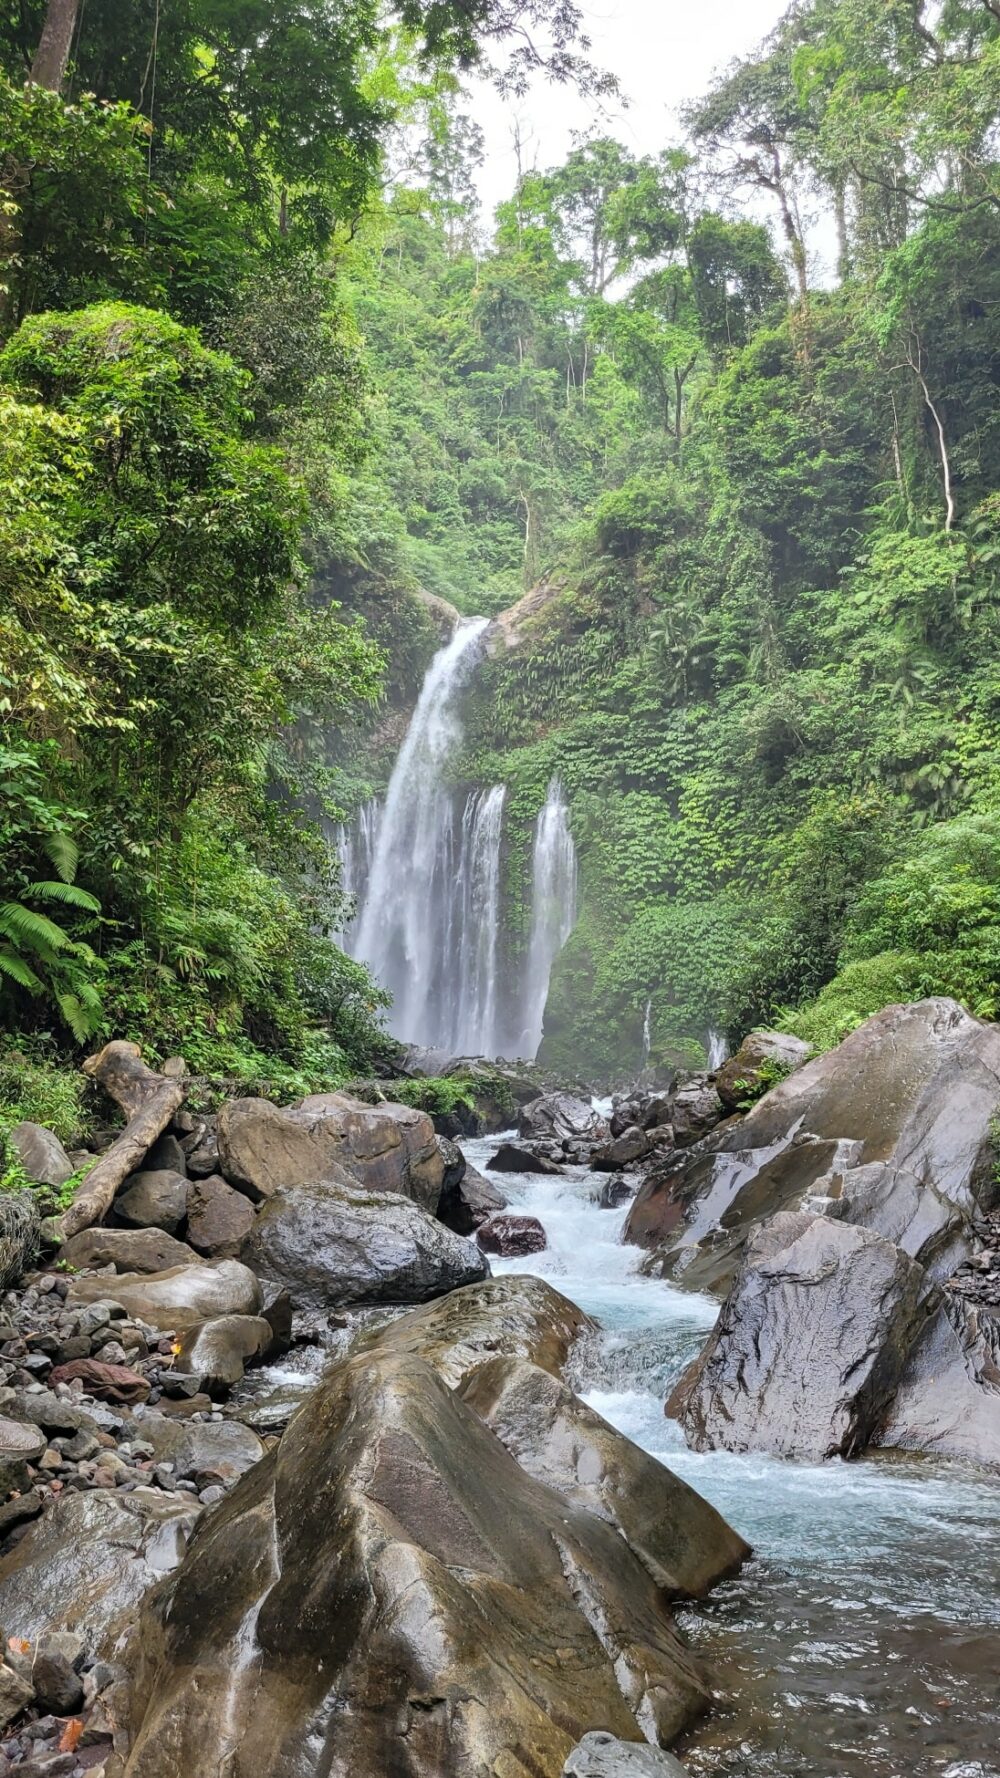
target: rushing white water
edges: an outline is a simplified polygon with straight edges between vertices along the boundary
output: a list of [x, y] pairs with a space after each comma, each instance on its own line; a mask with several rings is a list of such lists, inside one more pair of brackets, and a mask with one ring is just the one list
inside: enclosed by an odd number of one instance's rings
[[351, 955], [365, 962], [394, 998], [388, 1028], [404, 1041], [454, 1054], [535, 1056], [539, 1045], [553, 961], [573, 926], [576, 908], [576, 858], [559, 778], [553, 778], [534, 828], [530, 938], [522, 970], [503, 971], [504, 930], [501, 875], [504, 837], [505, 786], [458, 792], [447, 781], [447, 768], [461, 740], [459, 701], [475, 669], [486, 618], [462, 623], [432, 662], [388, 785], [384, 806], [371, 800], [336, 838], [343, 888], [359, 905], [340, 937]]
[[643, 1066], [648, 1068], [651, 1052], [652, 1034], [651, 1025], [652, 1003], [651, 999], [647, 999], [645, 1007], [642, 1038], [643, 1052]]
[[[1000, 1778], [1000, 1493], [994, 1480], [962, 1466], [908, 1458], [817, 1465], [788, 1463], [762, 1456], [691, 1452], [662, 1408], [671, 1383], [702, 1344], [718, 1304], [639, 1273], [640, 1252], [619, 1241], [626, 1210], [602, 1210], [596, 1202], [601, 1180], [581, 1169], [568, 1169], [564, 1178], [494, 1175], [515, 1206], [541, 1219], [548, 1237], [547, 1250], [520, 1260], [493, 1261], [494, 1270], [539, 1273], [594, 1317], [602, 1330], [578, 1352], [573, 1383], [602, 1415], [713, 1502], [755, 1547], [755, 1558], [742, 1575], [684, 1614], [684, 1629], [717, 1671], [724, 1704], [697, 1731], [682, 1757], [689, 1772], [709, 1778], [956, 1778]], [[471, 1162], [483, 1169], [501, 1137], [462, 1144]]]
[[725, 1035], [711, 1028], [708, 1033], [706, 1046], [707, 1054], [707, 1065], [710, 1071], [714, 1071], [720, 1068], [729, 1055], [729, 1047]]
[[569, 827], [569, 814], [559, 777], [554, 775], [549, 784], [544, 805], [536, 818], [532, 863], [532, 919], [522, 995], [525, 1018], [517, 1053], [534, 1059], [540, 1044], [553, 963], [576, 923], [577, 867], [575, 847]]

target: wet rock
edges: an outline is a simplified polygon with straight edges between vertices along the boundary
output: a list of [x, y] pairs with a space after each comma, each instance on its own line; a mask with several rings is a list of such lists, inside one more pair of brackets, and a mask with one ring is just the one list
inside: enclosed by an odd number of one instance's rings
[[614, 1209], [629, 1201], [635, 1194], [635, 1184], [631, 1184], [619, 1175], [610, 1178], [602, 1185], [599, 1198], [600, 1207], [606, 1209]]
[[[538, 1772], [557, 1772], [582, 1734], [600, 1724], [624, 1739], [644, 1731], [666, 1742], [707, 1705], [707, 1690], [652, 1581], [612, 1528], [530, 1477], [430, 1366], [412, 1357], [371, 1350], [332, 1371], [299, 1412], [278, 1447], [205, 1520], [182, 1568], [146, 1605], [129, 1653], [134, 1669], [129, 1778], [175, 1778], [179, 1771], [223, 1771], [228, 1760], [243, 1778], [408, 1771], [462, 1778], [473, 1772], [515, 1772], [526, 1747]], [[253, 1639], [254, 1659], [234, 1663], [233, 1648], [240, 1631]]]
[[686, 1778], [685, 1768], [669, 1752], [632, 1741], [623, 1741], [605, 1731], [595, 1731], [585, 1736], [572, 1751], [563, 1768], [562, 1778]]
[[522, 1106], [518, 1115], [517, 1130], [520, 1137], [532, 1140], [554, 1139], [560, 1142], [564, 1140], [600, 1140], [605, 1132], [605, 1126], [601, 1118], [588, 1101], [566, 1093], [552, 1093], [543, 1095]]
[[714, 1133], [688, 1162], [654, 1167], [644, 1181], [625, 1227], [625, 1239], [651, 1250], [651, 1270], [692, 1288], [725, 1293], [739, 1266], [744, 1244], [754, 1226], [777, 1211], [819, 1207], [871, 1228], [891, 1230], [893, 1239], [939, 1275], [974, 1246], [970, 1224], [995, 1201], [991, 1131], [1000, 1089], [1000, 1027], [974, 1019], [952, 1000], [939, 998], [888, 1008], [865, 1023], [834, 1050], [806, 1064], [765, 1094], [745, 1118]]
[[28, 1178], [37, 1183], [58, 1189], [73, 1175], [74, 1167], [60, 1140], [52, 1132], [33, 1122], [21, 1121], [9, 1131], [9, 1140], [15, 1151]]
[[645, 1130], [634, 1125], [626, 1128], [621, 1134], [594, 1150], [590, 1164], [594, 1169], [608, 1171], [618, 1170], [644, 1159], [652, 1150], [650, 1139]]
[[187, 1157], [181, 1142], [173, 1131], [167, 1130], [160, 1135], [148, 1151], [145, 1162], [144, 1170], [166, 1170], [187, 1176]]
[[714, 1085], [705, 1077], [701, 1079], [696, 1078], [678, 1089], [673, 1096], [671, 1106], [671, 1123], [674, 1145], [681, 1149], [700, 1141], [714, 1129], [723, 1116], [723, 1106]]
[[503, 1192], [467, 1162], [461, 1180], [456, 1188], [444, 1190], [437, 1214], [445, 1225], [460, 1235], [471, 1235], [486, 1221], [497, 1212], [506, 1209], [508, 1201]]
[[195, 1129], [182, 1142], [187, 1172], [190, 1178], [202, 1178], [219, 1174], [221, 1165], [215, 1116], [197, 1120]]
[[158, 1228], [120, 1229], [99, 1227], [82, 1231], [64, 1244], [60, 1250], [60, 1258], [76, 1269], [94, 1269], [112, 1265], [118, 1272], [147, 1273], [161, 1272], [179, 1265], [196, 1263], [196, 1257], [191, 1248]]
[[60, 1716], [67, 1716], [78, 1710], [83, 1701], [83, 1686], [79, 1676], [65, 1654], [50, 1645], [49, 1639], [43, 1638], [32, 1659], [31, 1668], [31, 1680], [39, 1707]]
[[145, 1170], [130, 1176], [114, 1203], [114, 1213], [119, 1222], [134, 1228], [158, 1228], [173, 1235], [182, 1224], [187, 1214], [188, 1182], [182, 1174], [167, 1170]]
[[548, 1243], [542, 1223], [533, 1216], [508, 1213], [494, 1215], [477, 1230], [477, 1242], [484, 1252], [505, 1257], [517, 1257], [544, 1250]]
[[270, 1348], [273, 1340], [272, 1330], [267, 1320], [257, 1316], [232, 1315], [211, 1319], [190, 1330], [182, 1339], [176, 1362], [177, 1369], [197, 1376], [209, 1396], [223, 1395], [242, 1378], [245, 1366], [263, 1358]]
[[496, 1358], [478, 1367], [459, 1389], [463, 1400], [481, 1417], [526, 1471], [576, 1505], [590, 1510], [616, 1529], [659, 1588], [672, 1598], [698, 1597], [726, 1575], [736, 1571], [750, 1552], [747, 1544], [703, 1498], [583, 1403], [565, 1383], [530, 1362], [516, 1358]]
[[929, 1288], [923, 1269], [890, 1243], [864, 1229], [802, 1212], [777, 1214], [755, 1230], [747, 1246], [744, 1263], [705, 1348], [672, 1392], [665, 1411], [682, 1423], [688, 1442], [696, 1449], [756, 1450], [807, 1461], [856, 1454], [866, 1447], [882, 1423], [903, 1374], [909, 1348], [927, 1317]]
[[733, 1111], [745, 1108], [747, 1101], [757, 1096], [761, 1088], [793, 1072], [808, 1061], [811, 1053], [810, 1046], [802, 1040], [787, 1034], [764, 1030], [751, 1032], [742, 1042], [736, 1053], [725, 1061], [715, 1075], [715, 1088], [726, 1110]]
[[28, 1465], [36, 1464], [46, 1447], [47, 1439], [40, 1427], [30, 1422], [0, 1416], [0, 1499], [17, 1489], [28, 1487]]
[[[464, 1154], [456, 1141], [438, 1134], [438, 1145], [444, 1164], [441, 1199], [447, 1197], [459, 1188], [466, 1172], [467, 1164]], [[440, 1213], [440, 1199], [437, 1212]]]
[[85, 1393], [97, 1399], [127, 1405], [147, 1400], [150, 1392], [150, 1385], [147, 1379], [124, 1365], [104, 1362], [94, 1358], [79, 1358], [57, 1367], [52, 1372], [51, 1380], [54, 1385], [79, 1380], [83, 1385]]
[[0, 1729], [5, 1728], [19, 1716], [34, 1699], [34, 1688], [28, 1680], [20, 1675], [6, 1662], [0, 1662]]
[[668, 1127], [671, 1123], [673, 1096], [677, 1083], [675, 1077], [668, 1089], [651, 1093], [635, 1093], [615, 1099], [609, 1126], [612, 1137], [619, 1137], [629, 1128], [636, 1125], [646, 1131]]
[[1000, 1317], [945, 1296], [911, 1348], [893, 1403], [874, 1442], [883, 1447], [919, 1451], [1000, 1468]]
[[194, 1181], [187, 1189], [187, 1240], [196, 1251], [206, 1257], [219, 1258], [236, 1257], [253, 1224], [255, 1212], [252, 1204], [244, 1194], [229, 1186], [221, 1176], [217, 1175]]
[[280, 1189], [319, 1184], [343, 1171], [359, 1185], [372, 1192], [401, 1194], [432, 1213], [437, 1210], [446, 1170], [431, 1119], [424, 1112], [388, 1103], [373, 1107], [342, 1093], [309, 1096], [292, 1109], [281, 1109], [262, 1099], [243, 1099], [230, 1102], [219, 1112], [218, 1129], [221, 1169], [227, 1179], [257, 1201], [266, 1200]]
[[34, 1643], [51, 1630], [71, 1629], [85, 1622], [89, 1646], [104, 1659], [110, 1655], [123, 1629], [134, 1620], [136, 1608], [149, 1587], [176, 1566], [201, 1507], [189, 1496], [168, 1494], [146, 1487], [127, 1492], [64, 1493], [49, 1511], [31, 1525], [12, 1551], [0, 1559], [0, 1621], [7, 1633]]
[[172, 1331], [185, 1331], [196, 1323], [224, 1314], [258, 1314], [262, 1301], [261, 1285], [251, 1271], [238, 1261], [229, 1259], [216, 1262], [197, 1262], [149, 1275], [121, 1274], [110, 1285], [106, 1279], [76, 1278], [71, 1283], [68, 1300], [72, 1304], [94, 1303], [112, 1288], [115, 1300], [128, 1315], [152, 1327]]
[[479, 1366], [499, 1356], [524, 1359], [558, 1376], [562, 1372], [574, 1344], [581, 1335], [595, 1330], [594, 1322], [544, 1280], [528, 1275], [510, 1275], [474, 1284], [397, 1319], [367, 1340], [364, 1346], [418, 1356], [430, 1362], [453, 1388]]
[[463, 1240], [403, 1196], [366, 1191], [344, 1177], [342, 1182], [315, 1182], [272, 1194], [262, 1208], [242, 1249], [244, 1259], [262, 1279], [287, 1290], [296, 1309], [328, 1309], [356, 1303], [421, 1302], [486, 1276], [489, 1264], [472, 1241]]
[[263, 1457], [265, 1448], [262, 1442], [250, 1428], [235, 1419], [198, 1422], [179, 1422], [151, 1409], [134, 1421], [141, 1438], [151, 1443], [156, 1461], [170, 1463], [177, 1481], [189, 1480], [202, 1473], [214, 1472], [230, 1485]]
[[489, 1171], [507, 1172], [534, 1175], [562, 1175], [562, 1167], [544, 1155], [511, 1143], [505, 1143], [500, 1146], [496, 1153], [486, 1164]]

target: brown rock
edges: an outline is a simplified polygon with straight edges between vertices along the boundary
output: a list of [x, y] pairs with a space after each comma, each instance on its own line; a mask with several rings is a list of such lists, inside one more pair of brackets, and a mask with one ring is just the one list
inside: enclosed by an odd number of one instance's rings
[[55, 1368], [51, 1374], [51, 1381], [54, 1385], [78, 1380], [82, 1381], [86, 1393], [98, 1399], [129, 1405], [148, 1400], [150, 1385], [147, 1379], [123, 1365], [102, 1362], [94, 1358], [78, 1358]]
[[736, 1053], [725, 1061], [715, 1075], [715, 1086], [724, 1107], [729, 1111], [744, 1109], [748, 1098], [755, 1098], [763, 1084], [775, 1084], [778, 1078], [789, 1075], [808, 1061], [811, 1053], [810, 1046], [802, 1040], [787, 1034], [763, 1030], [751, 1032], [742, 1042]]
[[562, 1372], [576, 1339], [596, 1328], [594, 1322], [544, 1280], [528, 1275], [511, 1275], [468, 1286], [397, 1319], [367, 1340], [366, 1346], [419, 1356], [432, 1364], [451, 1387], [456, 1387], [479, 1365], [500, 1356], [524, 1358], [557, 1376]]
[[326, 1182], [344, 1172], [366, 1191], [400, 1193], [433, 1214], [437, 1210], [446, 1171], [431, 1119], [425, 1113], [389, 1103], [370, 1106], [347, 1095], [335, 1093], [308, 1097], [292, 1108], [282, 1109], [260, 1098], [231, 1101], [219, 1112], [218, 1137], [223, 1172], [229, 1181], [256, 1201], [269, 1198], [279, 1189]]
[[204, 1256], [213, 1258], [236, 1257], [253, 1224], [255, 1211], [246, 1195], [233, 1189], [220, 1175], [193, 1181], [189, 1186], [187, 1201], [187, 1239], [191, 1246]]
[[126, 1229], [97, 1227], [82, 1231], [64, 1244], [60, 1251], [60, 1258], [77, 1269], [94, 1269], [113, 1264], [117, 1272], [146, 1274], [164, 1271], [179, 1265], [197, 1263], [196, 1256], [188, 1246], [158, 1228]]
[[479, 1227], [476, 1240], [485, 1252], [506, 1257], [522, 1256], [544, 1250], [547, 1244], [544, 1228], [538, 1219], [532, 1216], [505, 1213], [495, 1215]]
[[164, 1331], [185, 1331], [195, 1324], [218, 1315], [259, 1313], [263, 1297], [258, 1281], [246, 1266], [232, 1259], [208, 1262], [200, 1259], [153, 1275], [122, 1274], [111, 1282], [98, 1278], [74, 1278], [67, 1299], [70, 1305], [110, 1299], [122, 1306], [129, 1317]]

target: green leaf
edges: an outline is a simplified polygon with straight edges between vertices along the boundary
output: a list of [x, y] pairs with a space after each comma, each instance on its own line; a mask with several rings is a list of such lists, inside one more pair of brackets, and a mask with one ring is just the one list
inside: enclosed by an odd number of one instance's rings
[[100, 912], [101, 904], [96, 897], [68, 880], [62, 881], [44, 881], [32, 883], [26, 892], [29, 896], [53, 900], [94, 913]]

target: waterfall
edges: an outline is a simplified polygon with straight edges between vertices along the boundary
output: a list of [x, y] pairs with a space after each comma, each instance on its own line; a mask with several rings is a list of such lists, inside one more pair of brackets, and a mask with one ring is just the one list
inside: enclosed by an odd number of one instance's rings
[[648, 998], [645, 1007], [642, 1038], [643, 1052], [643, 1064], [645, 1069], [649, 1065], [651, 1050], [651, 1022], [652, 1000]]
[[552, 965], [574, 926], [576, 914], [577, 869], [575, 849], [568, 823], [568, 811], [559, 777], [554, 775], [548, 786], [546, 799], [535, 823], [532, 869], [532, 921], [522, 994], [523, 1020], [518, 1047], [520, 1054], [533, 1060], [540, 1044]]
[[720, 1068], [729, 1055], [729, 1047], [725, 1036], [711, 1028], [708, 1033], [706, 1048], [707, 1052], [707, 1064], [709, 1071], [714, 1072]]
[[[489, 620], [477, 619], [460, 625], [451, 640], [436, 654], [427, 673], [411, 723], [392, 772], [381, 816], [369, 816], [370, 851], [360, 910], [346, 941], [352, 955], [365, 962], [394, 998], [389, 1023], [392, 1033], [410, 1042], [468, 1053], [494, 1054], [498, 1039], [498, 958], [503, 787], [471, 792], [462, 805], [444, 779], [447, 762], [462, 738], [457, 705], [478, 657], [478, 642]], [[344, 846], [353, 870], [360, 866], [363, 845], [357, 834]]]
[[381, 806], [375, 799], [364, 805], [352, 826], [335, 834], [343, 887], [358, 902], [340, 941], [392, 994], [389, 1030], [404, 1041], [457, 1054], [493, 1056], [509, 1050], [532, 1059], [538, 1050], [552, 965], [573, 926], [576, 908], [576, 857], [559, 777], [552, 778], [533, 833], [531, 932], [523, 972], [503, 971], [504, 933], [501, 865], [506, 788], [501, 784], [460, 793], [446, 782], [447, 766], [461, 740], [458, 704], [476, 666], [485, 618], [462, 623], [449, 643], [434, 656]]

